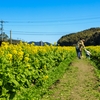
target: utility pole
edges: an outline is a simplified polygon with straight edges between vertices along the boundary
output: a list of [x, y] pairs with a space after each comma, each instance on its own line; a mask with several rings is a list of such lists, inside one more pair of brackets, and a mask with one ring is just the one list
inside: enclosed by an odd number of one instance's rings
[[12, 31], [10, 29], [10, 42], [12, 45]]
[[0, 27], [2, 39], [3, 42], [3, 23], [7, 22], [2, 20], [0, 21], [1, 25], [1, 29]]
[[42, 41], [40, 41], [40, 46], [42, 46]]
[[1, 20], [0, 22], [1, 24], [1, 29], [0, 27], [2, 38], [2, 42], [3, 40], [3, 25], [4, 21]]

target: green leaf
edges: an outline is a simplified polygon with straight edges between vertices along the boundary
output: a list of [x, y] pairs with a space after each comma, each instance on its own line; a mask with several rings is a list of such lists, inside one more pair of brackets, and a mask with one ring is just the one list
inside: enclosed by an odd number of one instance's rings
[[0, 86], [2, 86], [2, 82], [3, 83], [0, 79]]
[[11, 80], [11, 81], [15, 86], [19, 86], [19, 83], [15, 80]]
[[3, 96], [6, 95], [6, 93], [9, 91], [5, 89], [7, 88], [2, 87], [2, 94]]

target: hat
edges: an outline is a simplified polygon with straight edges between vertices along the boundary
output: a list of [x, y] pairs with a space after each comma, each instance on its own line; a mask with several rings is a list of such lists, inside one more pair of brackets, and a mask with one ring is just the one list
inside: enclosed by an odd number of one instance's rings
[[86, 39], [82, 39], [83, 43], [85, 40]]

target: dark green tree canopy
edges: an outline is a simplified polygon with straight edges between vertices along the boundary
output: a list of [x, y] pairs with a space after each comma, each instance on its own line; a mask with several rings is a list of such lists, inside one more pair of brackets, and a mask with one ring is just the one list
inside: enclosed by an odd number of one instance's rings
[[85, 44], [86, 46], [93, 45], [100, 45], [100, 27], [96, 27], [98, 28], [92, 28], [78, 32], [75, 33], [71, 33], [61, 37], [57, 42], [57, 44], [61, 45], [62, 46], [71, 46], [75, 45], [80, 38], [86, 39], [85, 40]]

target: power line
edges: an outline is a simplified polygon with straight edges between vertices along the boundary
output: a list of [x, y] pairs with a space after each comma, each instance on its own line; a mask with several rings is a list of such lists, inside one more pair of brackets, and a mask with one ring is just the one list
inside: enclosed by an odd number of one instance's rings
[[65, 32], [44, 32], [46, 31], [42, 32], [39, 32], [35, 31], [37, 32], [31, 31], [12, 31], [15, 32], [19, 32], [30, 33], [67, 33]]
[[[88, 17], [86, 18], [80, 18], [65, 20], [58, 20], [44, 21], [35, 21], [31, 20], [27, 21], [29, 20], [25, 21], [26, 20], [22, 21], [5, 21], [8, 23], [15, 23], [16, 25], [15, 26], [24, 26], [26, 22], [26, 25], [27, 23], [29, 27], [29, 25], [36, 26], [40, 23], [44, 25], [39, 25], [41, 26], [46, 25], [47, 27], [47, 24], [52, 25], [64, 25], [77, 24], [81, 24], [77, 22], [80, 21], [91, 21], [92, 19], [92, 22], [87, 22], [89, 23], [93, 23], [94, 20], [100, 19], [100, 17]], [[12, 31], [12, 35], [13, 34], [17, 35], [15, 34], [22, 35], [61, 35], [69, 33], [74, 33], [72, 32], [36, 32], [22, 31]], [[21, 25], [16, 24], [16, 23], [20, 23]], [[75, 23], [73, 22], [78, 21]], [[4, 20], [3, 23], [5, 22]], [[64, 23], [59, 23], [62, 22]], [[68, 23], [71, 22], [73, 23]], [[2, 22], [1, 20], [0, 22]], [[97, 22], [99, 22], [98, 20]], [[83, 22], [82, 24], [84, 24]], [[11, 25], [13, 26], [15, 25]], [[86, 22], [85, 23], [86, 25]]]
[[41, 32], [37, 33], [39, 32], [33, 32], [33, 34], [31, 33], [26, 32], [28, 33], [22, 33], [12, 32], [14, 36], [15, 35], [60, 35], [67, 34], [67, 32], [60, 32], [62, 33], [58, 32], [59, 33], [55, 32], [50, 32], [52, 33], [44, 32], [45, 33]]
[[[12, 31], [12, 34], [15, 35], [61, 35], [71, 33], [76, 33], [74, 32], [63, 32], [65, 31], [59, 32], [40, 32], [28, 31]], [[6, 30], [4, 31], [8, 31], [10, 30]]]
[[91, 23], [95, 23], [100, 22], [100, 20], [98, 21], [92, 21], [80, 22], [76, 22], [68, 23], [70, 22], [57, 23], [47, 23], [43, 24], [45, 23], [38, 24], [40, 23], [36, 24], [35, 23], [31, 24], [33, 23], [29, 24], [17, 24], [15, 25], [16, 24], [10, 25], [12, 24], [8, 25], [7, 24], [4, 26], [52, 26], [57, 25], [55, 26], [62, 25], [69, 25], [76, 24], [74, 25], [79, 24], [84, 24], [89, 23], [87, 24]]
[[[53, 36], [53, 35], [63, 35], [63, 34], [18, 34], [16, 33], [15, 35], [39, 35], [40, 36], [40, 35], [46, 35], [47, 36], [47, 35], [52, 35]], [[13, 35], [14, 35], [14, 34]]]
[[25, 21], [27, 20], [23, 21], [8, 21], [8, 23], [31, 23], [29, 24], [34, 23], [48, 23], [61, 22], [65, 22], [78, 21], [91, 20], [93, 20], [100, 19], [100, 17], [90, 17], [88, 18], [81, 18], [73, 19], [61, 20], [52, 20], [40, 21], [42, 20], [38, 21], [30, 20]]

